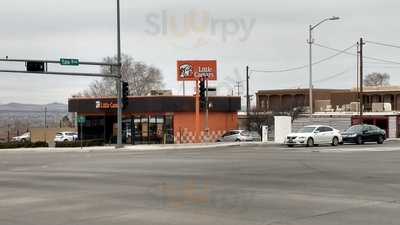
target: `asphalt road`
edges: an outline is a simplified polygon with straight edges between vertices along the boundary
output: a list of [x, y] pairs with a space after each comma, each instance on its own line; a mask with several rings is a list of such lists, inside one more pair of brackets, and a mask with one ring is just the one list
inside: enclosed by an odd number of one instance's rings
[[340, 149], [329, 147], [307, 148], [263, 147], [234, 147], [205, 150], [130, 152], [60, 153], [18, 152], [14, 153], [0, 153], [0, 225], [76, 225], [97, 224], [101, 225], [122, 224], [155, 225], [159, 224], [176, 225], [203, 225], [207, 224], [230, 225], [274, 224], [341, 225], [379, 225], [400, 223], [400, 151], [395, 151], [400, 144], [395, 142], [383, 145], [345, 146]]

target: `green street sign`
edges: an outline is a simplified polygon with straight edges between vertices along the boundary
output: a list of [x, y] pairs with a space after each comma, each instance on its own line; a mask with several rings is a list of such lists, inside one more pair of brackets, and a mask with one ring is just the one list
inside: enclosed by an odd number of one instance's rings
[[84, 116], [78, 116], [77, 118], [77, 122], [81, 124], [85, 123], [86, 121], [86, 117]]
[[60, 60], [60, 64], [66, 66], [79, 66], [80, 62], [79, 64], [79, 59], [73, 59], [61, 58]]

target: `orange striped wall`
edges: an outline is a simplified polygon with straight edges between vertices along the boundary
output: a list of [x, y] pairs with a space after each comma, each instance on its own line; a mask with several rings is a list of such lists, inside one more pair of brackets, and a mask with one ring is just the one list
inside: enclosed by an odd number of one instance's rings
[[[214, 142], [223, 134], [227, 131], [238, 128], [238, 117], [236, 112], [209, 112], [209, 133], [210, 141]], [[174, 112], [174, 129], [175, 143], [191, 143], [195, 142], [195, 113], [191, 112]], [[201, 139], [204, 140], [205, 136], [204, 132], [205, 124], [205, 117], [204, 113], [200, 113], [200, 121]]]

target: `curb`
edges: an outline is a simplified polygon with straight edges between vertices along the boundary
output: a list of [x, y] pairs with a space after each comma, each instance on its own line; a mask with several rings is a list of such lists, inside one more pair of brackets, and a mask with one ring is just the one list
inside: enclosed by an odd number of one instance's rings
[[191, 145], [187, 144], [179, 145], [145, 145], [125, 146], [121, 149], [117, 149], [113, 146], [91, 147], [86, 147], [81, 149], [80, 147], [74, 148], [56, 148], [52, 147], [48, 148], [30, 148], [8, 149], [0, 149], [0, 153], [5, 153], [28, 152], [44, 152], [55, 153], [78, 152], [131, 152], [152, 151], [175, 150], [202, 149], [211, 149], [227, 147], [232, 147], [241, 146], [240, 143], [226, 143], [222, 144], [205, 144]]

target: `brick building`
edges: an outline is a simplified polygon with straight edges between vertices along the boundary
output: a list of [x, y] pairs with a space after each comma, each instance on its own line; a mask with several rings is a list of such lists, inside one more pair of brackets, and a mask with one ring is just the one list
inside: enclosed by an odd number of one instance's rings
[[[361, 121], [359, 115], [360, 107], [358, 93], [356, 89], [313, 89], [313, 101], [314, 115], [312, 120], [305, 116], [294, 121], [293, 125], [295, 129], [301, 126], [314, 123], [331, 125], [343, 130], [350, 126], [361, 122], [376, 125], [387, 131], [389, 137], [400, 137], [400, 87], [394, 86], [386, 87], [365, 87], [363, 94], [363, 110], [364, 114]], [[284, 89], [280, 90], [261, 90], [256, 93], [258, 110], [269, 112], [278, 112], [291, 110], [296, 107], [303, 107], [307, 113], [309, 106], [309, 89]]]

